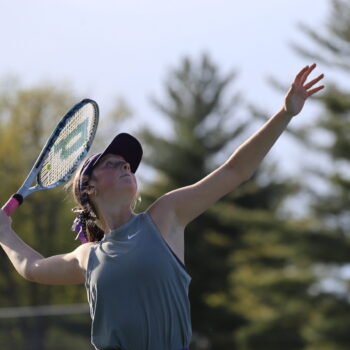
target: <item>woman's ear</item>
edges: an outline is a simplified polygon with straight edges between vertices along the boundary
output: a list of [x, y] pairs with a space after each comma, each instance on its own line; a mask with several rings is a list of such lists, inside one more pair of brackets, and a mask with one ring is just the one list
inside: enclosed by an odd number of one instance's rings
[[86, 189], [86, 193], [89, 195], [91, 195], [95, 194], [96, 190], [94, 186], [90, 185], [88, 185]]
[[93, 175], [93, 173], [88, 182], [88, 184], [86, 188], [86, 193], [91, 196], [92, 195], [96, 194], [95, 179], [94, 181]]

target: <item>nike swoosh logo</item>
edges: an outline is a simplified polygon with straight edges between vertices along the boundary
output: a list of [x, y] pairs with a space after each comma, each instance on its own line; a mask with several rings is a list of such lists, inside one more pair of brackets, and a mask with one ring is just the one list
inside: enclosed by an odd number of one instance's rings
[[138, 235], [139, 231], [136, 232], [136, 233], [129, 235], [128, 236], [129, 241], [131, 239], [135, 236]]

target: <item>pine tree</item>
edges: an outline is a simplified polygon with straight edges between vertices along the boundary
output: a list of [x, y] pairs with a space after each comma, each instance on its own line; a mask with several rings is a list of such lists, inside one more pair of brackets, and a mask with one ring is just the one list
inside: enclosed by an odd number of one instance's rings
[[[246, 241], [248, 232], [261, 234], [260, 241], [264, 239], [267, 226], [275, 233], [282, 225], [274, 216], [284, 200], [295, 187], [273, 181], [257, 182], [257, 174], [253, 179], [233, 193], [225, 197], [205, 213], [188, 225], [185, 234], [186, 250], [185, 259], [187, 268], [192, 276], [190, 292], [193, 328], [193, 349], [202, 349], [231, 350], [239, 347], [236, 337], [237, 331], [251, 320], [235, 304], [247, 299], [247, 295], [237, 295], [232, 283], [241, 273], [238, 261], [241, 253], [248, 245]], [[157, 170], [157, 179], [142, 192], [144, 209], [156, 198], [170, 190], [191, 184], [201, 179], [217, 166], [223, 163], [232, 152], [232, 143], [238, 144], [243, 141], [242, 137], [252, 120], [241, 121], [237, 112], [242, 107], [238, 92], [230, 98], [230, 85], [234, 79], [234, 74], [222, 75], [208, 56], [203, 56], [199, 62], [194, 62], [187, 58], [183, 60], [179, 68], [172, 71], [165, 86], [167, 101], [163, 103], [155, 101], [156, 106], [168, 120], [172, 131], [168, 137], [160, 136], [148, 129], [143, 131], [140, 136], [146, 145], [145, 163]], [[273, 170], [269, 174], [272, 179]]]
[[[0, 86], [0, 157], [1, 161], [0, 174], [0, 196], [4, 203], [12, 193], [15, 193], [27, 175], [48, 137], [59, 120], [78, 99], [71, 90], [50, 85], [44, 85], [23, 89], [20, 85], [7, 83]], [[13, 213], [13, 228], [23, 240], [45, 257], [71, 252], [81, 243], [74, 240], [75, 236], [71, 229], [74, 216], [70, 209], [75, 206], [70, 195], [61, 188], [39, 192], [28, 197], [19, 209]], [[85, 315], [45, 317], [23, 317], [16, 319], [0, 319], [0, 347], [22, 349], [29, 348], [39, 350], [81, 348], [90, 348], [90, 317], [87, 311]], [[45, 305], [87, 303], [85, 286], [50, 286], [28, 282], [18, 275], [1, 248], [0, 285], [0, 307], [40, 306]], [[103, 135], [108, 141], [114, 136], [110, 132], [124, 115], [120, 101], [116, 101], [116, 107], [112, 115], [104, 117], [111, 130], [103, 130]], [[97, 135], [95, 144], [103, 143]]]
[[[323, 231], [328, 230], [328, 239], [332, 239], [333, 243], [326, 246], [319, 250], [317, 267], [316, 272], [319, 277], [319, 283], [314, 287], [315, 299], [315, 308], [309, 323], [305, 328], [304, 333], [309, 345], [306, 350], [323, 349], [341, 350], [349, 348], [350, 305], [348, 296], [349, 292], [349, 281], [346, 274], [349, 269], [349, 228], [350, 219], [348, 210], [350, 202], [349, 198], [350, 182], [349, 178], [350, 144], [349, 132], [350, 118], [350, 94], [335, 77], [340, 75], [343, 79], [349, 77], [350, 69], [349, 58], [350, 30], [350, 5], [348, 1], [342, 0], [331, 0], [330, 5], [330, 12], [323, 30], [317, 31], [306, 26], [301, 27], [311, 43], [307, 49], [299, 45], [294, 45], [298, 52], [305, 57], [311, 58], [328, 68], [328, 77], [327, 88], [319, 98], [319, 102], [323, 109], [313, 130], [323, 137], [316, 138], [312, 132], [309, 136], [315, 147], [315, 151], [321, 153], [323, 157], [327, 156], [329, 166], [327, 170], [313, 169], [312, 173], [327, 184], [327, 190], [322, 192], [314, 191], [312, 213], [319, 224], [314, 227]], [[334, 79], [330, 78], [335, 72]]]

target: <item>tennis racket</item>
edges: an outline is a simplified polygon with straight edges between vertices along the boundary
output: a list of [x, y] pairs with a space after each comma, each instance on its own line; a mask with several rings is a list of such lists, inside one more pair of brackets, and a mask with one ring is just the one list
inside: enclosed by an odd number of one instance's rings
[[[13, 195], [2, 208], [2, 209], [8, 216], [23, 202], [24, 198], [33, 193], [42, 190], [54, 188], [68, 181], [74, 172], [88, 152], [90, 148], [94, 138], [98, 124], [99, 116], [99, 110], [96, 102], [89, 99], [84, 99], [71, 108], [60, 121], [47, 141], [33, 167], [26, 179], [16, 194]], [[33, 185], [36, 177], [36, 184]]]

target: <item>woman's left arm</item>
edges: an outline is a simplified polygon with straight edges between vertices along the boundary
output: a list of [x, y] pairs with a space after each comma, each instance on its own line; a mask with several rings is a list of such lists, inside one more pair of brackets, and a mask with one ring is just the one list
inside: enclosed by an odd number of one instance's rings
[[307, 98], [325, 87], [322, 85], [314, 87], [323, 77], [323, 73], [306, 84], [307, 78], [316, 66], [316, 63], [302, 69], [296, 76], [285, 98], [284, 104], [280, 111], [273, 116], [255, 133], [242, 144], [230, 157], [223, 165], [198, 182], [192, 185], [178, 189], [168, 193], [159, 199], [159, 204], [165, 208], [174, 212], [177, 222], [184, 226], [207, 209], [220, 198], [233, 190], [252, 176], [267, 153], [287, 126], [291, 119], [301, 111]]
[[307, 66], [299, 72], [286, 95], [283, 107], [272, 117], [254, 134], [239, 147], [226, 162], [224, 166], [232, 169], [232, 171], [239, 172], [242, 179], [245, 180], [249, 179], [255, 171], [262, 160], [285, 129], [292, 118], [301, 112], [307, 98], [324, 88], [323, 85], [313, 88], [314, 85], [322, 79], [324, 75], [322, 74], [308, 83], [304, 84], [309, 75], [316, 66], [314, 63], [313, 65]]

